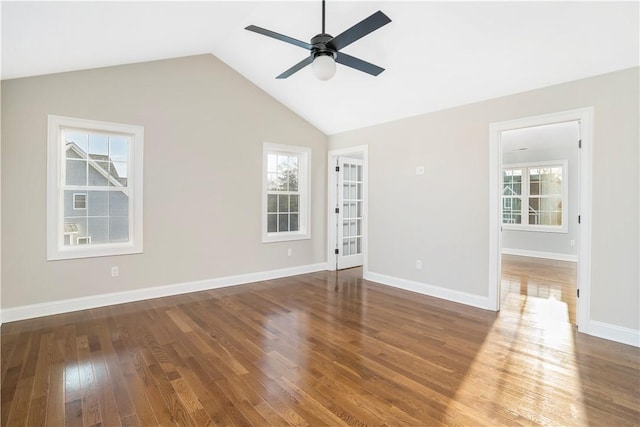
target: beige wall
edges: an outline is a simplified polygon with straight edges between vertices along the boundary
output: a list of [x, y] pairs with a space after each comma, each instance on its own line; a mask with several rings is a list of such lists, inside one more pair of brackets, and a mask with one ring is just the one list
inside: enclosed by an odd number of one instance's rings
[[[372, 272], [487, 297], [489, 246], [488, 226], [489, 192], [489, 123], [594, 106], [593, 191], [592, 269], [591, 280], [591, 320], [640, 330], [639, 217], [639, 68], [634, 68], [604, 75], [383, 124], [330, 137], [329, 148], [333, 149], [369, 144], [369, 221], [368, 270]], [[425, 166], [425, 174], [419, 177], [415, 174], [415, 166]], [[416, 259], [423, 260], [423, 270], [415, 270]]]
[[[2, 85], [2, 300], [3, 308], [263, 271], [325, 262], [326, 159], [327, 137], [210, 54], [178, 59], [4, 81]], [[144, 254], [62, 261], [46, 261], [46, 168], [47, 118], [48, 114], [140, 125], [145, 127], [144, 180]], [[262, 147], [263, 141], [312, 147], [312, 209], [311, 240], [262, 244], [260, 230]], [[120, 276], [112, 279], [109, 268], [119, 266]], [[287, 248], [293, 248], [293, 256], [287, 257]]]

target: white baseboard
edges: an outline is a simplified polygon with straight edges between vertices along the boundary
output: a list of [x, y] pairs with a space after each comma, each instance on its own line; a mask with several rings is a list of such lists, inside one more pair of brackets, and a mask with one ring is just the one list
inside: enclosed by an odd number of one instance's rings
[[0, 323], [9, 322], [76, 311], [155, 298], [170, 296], [237, 285], [273, 279], [327, 270], [326, 263], [313, 264], [274, 270], [197, 281], [112, 293], [69, 299], [2, 309]]
[[438, 298], [475, 307], [487, 310], [489, 310], [489, 304], [488, 297], [481, 296], [431, 285], [368, 271], [363, 272], [364, 279], [406, 290]]
[[520, 256], [549, 259], [556, 260], [573, 262], [577, 262], [577, 255], [556, 253], [550, 252], [534, 251], [519, 249], [502, 248], [501, 252], [503, 254]]
[[640, 347], [640, 331], [628, 328], [593, 320], [590, 320], [589, 325], [588, 334], [601, 338], [637, 347]]

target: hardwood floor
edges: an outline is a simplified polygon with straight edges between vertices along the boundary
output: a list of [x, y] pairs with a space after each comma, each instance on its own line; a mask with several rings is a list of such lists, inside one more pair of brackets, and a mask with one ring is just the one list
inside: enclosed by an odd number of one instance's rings
[[546, 321], [562, 323], [567, 321], [576, 325], [576, 316], [577, 264], [572, 262], [508, 255], [503, 255], [502, 259], [501, 296], [501, 303], [508, 310], [518, 307], [540, 314], [539, 318]]
[[615, 426], [640, 424], [640, 349], [576, 333], [566, 316], [558, 322], [547, 322], [548, 313], [527, 286], [526, 299], [509, 292], [503, 294], [502, 312], [494, 313], [408, 292], [362, 280], [359, 268], [336, 273], [326, 272], [22, 321], [2, 325], [1, 372], [1, 426], [42, 425], [60, 426], [253, 425], [413, 425], [592, 425]]

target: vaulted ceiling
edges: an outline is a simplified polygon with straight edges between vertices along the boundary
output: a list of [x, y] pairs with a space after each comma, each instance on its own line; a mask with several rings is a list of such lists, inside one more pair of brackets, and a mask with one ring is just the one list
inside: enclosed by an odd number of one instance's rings
[[376, 78], [340, 65], [334, 78], [325, 82], [316, 80], [309, 67], [284, 80], [275, 80], [276, 76], [306, 56], [304, 49], [244, 30], [247, 25], [253, 24], [306, 41], [321, 31], [321, 1], [149, 2], [2, 2], [2, 78], [7, 79], [207, 53], [211, 53], [328, 135], [410, 116], [569, 81], [639, 65], [639, 2], [513, 2], [327, 1], [327, 32], [336, 35], [380, 9], [392, 19], [391, 23], [345, 48], [344, 52], [387, 69]]

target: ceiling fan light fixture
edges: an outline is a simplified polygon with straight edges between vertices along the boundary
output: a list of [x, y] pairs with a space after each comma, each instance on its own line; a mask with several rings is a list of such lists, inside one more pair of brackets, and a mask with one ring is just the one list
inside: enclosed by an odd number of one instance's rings
[[324, 81], [331, 79], [335, 75], [336, 71], [336, 64], [334, 59], [332, 55], [328, 54], [320, 54], [315, 56], [312, 65], [312, 70], [314, 74], [319, 80]]

